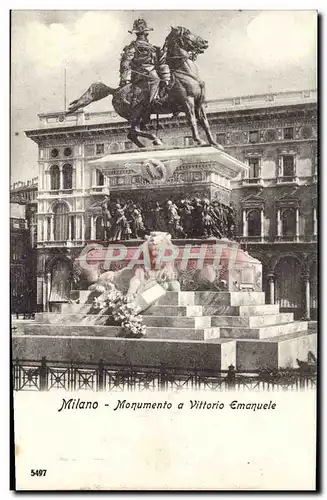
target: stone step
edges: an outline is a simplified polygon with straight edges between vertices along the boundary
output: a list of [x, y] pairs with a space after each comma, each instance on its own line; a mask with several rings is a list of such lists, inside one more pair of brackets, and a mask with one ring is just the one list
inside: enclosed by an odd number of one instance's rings
[[175, 316], [198, 317], [203, 315], [203, 306], [172, 306], [154, 305], [142, 312], [142, 316]]
[[208, 316], [189, 317], [173, 316], [143, 316], [143, 323], [149, 327], [151, 326], [161, 328], [173, 327], [180, 328], [211, 328], [211, 318]]
[[194, 292], [166, 292], [165, 296], [160, 297], [156, 303], [156, 305], [160, 305], [179, 306], [193, 306], [196, 304], [194, 303], [195, 297]]
[[251, 292], [247, 291], [237, 292], [224, 292], [207, 291], [203, 292], [166, 292], [166, 294], [158, 299], [156, 305], [183, 306], [188, 306], [221, 305], [240, 306], [245, 305], [263, 305], [265, 302], [265, 296], [264, 292]]
[[87, 290], [72, 290], [70, 293], [70, 299], [76, 301], [74, 300], [78, 300], [80, 304], [83, 304], [88, 302], [89, 300], [90, 302], [92, 297], [93, 299], [94, 293], [94, 292]]
[[265, 293], [263, 292], [244, 291], [240, 292], [221, 292], [205, 291], [203, 292], [195, 292], [195, 305], [204, 305], [208, 306], [219, 305], [239, 306], [248, 305], [265, 305]]
[[[265, 293], [263, 292], [244, 291], [240, 292], [222, 292], [214, 291], [192, 292], [185, 292], [168, 292], [157, 301], [156, 305], [192, 306], [195, 305], [199, 306], [204, 305], [224, 305], [228, 306], [257, 305], [261, 305], [265, 304]], [[63, 310], [70, 306], [78, 306], [84, 309], [91, 305], [94, 294], [93, 292], [80, 290], [72, 292], [70, 297], [74, 300], [79, 300], [79, 304], [62, 304], [62, 310]]]
[[291, 322], [295, 319], [293, 313], [285, 313], [281, 314], [270, 315], [245, 316], [211, 316], [211, 327], [226, 327], [233, 326], [240, 327], [242, 326], [252, 328]]
[[265, 305], [249, 306], [251, 305], [233, 306], [220, 305], [211, 306], [203, 305], [203, 315], [216, 316], [252, 316], [271, 315], [279, 313], [279, 305], [275, 305], [263, 304]]
[[85, 314], [89, 313], [92, 309], [93, 308], [92, 304], [84, 304], [86, 303], [80, 304], [74, 304], [66, 303], [61, 305], [61, 313], [64, 314], [71, 314], [78, 313], [80, 314], [85, 313]]
[[237, 327], [220, 327], [220, 334], [221, 338], [248, 339], [266, 339], [270, 337], [275, 337], [279, 335], [298, 332], [299, 331], [307, 331], [307, 322], [301, 322], [292, 322], [275, 325], [266, 326], [257, 328]]
[[191, 341], [148, 339], [124, 339], [107, 337], [54, 335], [12, 335], [12, 353], [13, 359], [41, 360], [43, 356], [52, 361], [65, 362], [71, 361], [87, 363], [98, 363], [102, 359], [105, 363], [131, 366], [135, 367], [139, 366], [158, 367], [164, 365], [171, 368], [207, 370], [227, 370], [230, 364], [235, 364], [235, 342], [222, 339], [214, 343], [208, 343], [201, 341]]
[[[101, 337], [118, 337], [121, 333], [121, 327], [117, 326], [92, 325], [72, 324], [60, 324], [28, 323], [20, 328], [20, 333], [23, 332], [26, 336], [33, 335], [60, 336], [68, 336], [73, 337], [78, 336]], [[211, 338], [219, 338], [219, 328], [211, 328], [171, 327], [158, 327], [148, 326], [146, 332], [147, 338], [186, 340], [197, 340], [202, 341]]]
[[63, 313], [37, 313], [35, 316], [35, 323], [59, 325], [79, 324], [84, 325], [113, 325], [113, 320], [112, 316], [107, 315], [100, 312], [96, 314], [74, 313], [75, 314]]
[[236, 340], [236, 363], [235, 365], [237, 370], [244, 370], [273, 369], [299, 368], [297, 360], [306, 361], [310, 350], [316, 357], [317, 353], [317, 334], [312, 331], [299, 331], [281, 335], [261, 340]]
[[[115, 324], [113, 316], [101, 313], [84, 315], [82, 314], [70, 314], [48, 313], [37, 313], [35, 319], [35, 323], [59, 325], [67, 325], [71, 324], [78, 325], [106, 325], [110, 326]], [[205, 317], [201, 316], [191, 317], [161, 315], [157, 316], [152, 315], [150, 316], [143, 316], [143, 323], [148, 326], [159, 327], [164, 328], [168, 327], [179, 328], [211, 328], [211, 319], [209, 316]]]
[[145, 366], [158, 368], [162, 365], [176, 369], [221, 370], [227, 370], [229, 365], [234, 365], [237, 370], [251, 370], [287, 368], [294, 368], [298, 367], [296, 359], [306, 361], [309, 350], [317, 356], [317, 335], [312, 331], [301, 331], [263, 340], [253, 340], [249, 339], [237, 340], [216, 339], [212, 341], [143, 339], [126, 339], [86, 335], [82, 336], [52, 335], [30, 335], [12, 334], [12, 359], [40, 361], [44, 357], [50, 360], [60, 362], [69, 362], [73, 360], [77, 363], [98, 363], [102, 359], [105, 363], [132, 366]]

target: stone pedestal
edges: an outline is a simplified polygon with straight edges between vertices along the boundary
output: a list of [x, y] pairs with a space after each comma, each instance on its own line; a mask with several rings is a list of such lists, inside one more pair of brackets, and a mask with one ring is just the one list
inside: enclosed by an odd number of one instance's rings
[[216, 199], [228, 205], [231, 188], [230, 180], [248, 171], [248, 166], [215, 147], [211, 146], [178, 148], [171, 149], [159, 148], [143, 150], [127, 153], [114, 153], [89, 162], [90, 168], [98, 168], [107, 178], [107, 185], [113, 197], [127, 197], [132, 196], [134, 200], [142, 201], [151, 200], [163, 202], [169, 199], [177, 200], [196, 197], [201, 198]]
[[[187, 291], [201, 290], [242, 291], [262, 291], [262, 264], [240, 248], [238, 243], [227, 240], [188, 240], [172, 240], [172, 247], [161, 248], [161, 255], [159, 259], [162, 264], [168, 263], [173, 265], [182, 290]], [[94, 283], [103, 272], [110, 271], [118, 271], [127, 268], [131, 270], [140, 265], [146, 268], [150, 259], [146, 257], [147, 251], [146, 241], [141, 240], [134, 240], [115, 243], [89, 244], [85, 254], [80, 259], [82, 267], [81, 276], [84, 286]]]

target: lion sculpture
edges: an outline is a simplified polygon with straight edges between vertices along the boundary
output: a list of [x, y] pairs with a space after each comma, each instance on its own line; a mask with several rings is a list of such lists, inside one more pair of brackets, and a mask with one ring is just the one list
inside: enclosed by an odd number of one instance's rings
[[177, 279], [177, 274], [175, 269], [173, 260], [165, 260], [164, 256], [166, 251], [173, 252], [174, 248], [171, 239], [171, 234], [164, 232], [151, 232], [150, 235], [146, 236], [143, 248], [143, 264], [137, 263], [124, 268], [118, 271], [108, 271], [101, 274], [96, 283], [92, 284], [88, 290], [102, 294], [109, 290], [113, 285], [119, 290], [128, 295], [134, 296], [142, 291], [152, 282], [157, 282], [168, 291], [180, 291], [180, 285]]

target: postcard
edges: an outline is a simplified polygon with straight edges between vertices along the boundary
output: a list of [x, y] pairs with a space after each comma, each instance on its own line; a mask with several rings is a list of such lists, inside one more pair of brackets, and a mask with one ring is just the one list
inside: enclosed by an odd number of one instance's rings
[[318, 225], [317, 11], [310, 10], [202, 10], [105, 10], [15, 10], [11, 12], [11, 167], [10, 211], [11, 352], [14, 445], [12, 489], [19, 491], [316, 491], [317, 441]]

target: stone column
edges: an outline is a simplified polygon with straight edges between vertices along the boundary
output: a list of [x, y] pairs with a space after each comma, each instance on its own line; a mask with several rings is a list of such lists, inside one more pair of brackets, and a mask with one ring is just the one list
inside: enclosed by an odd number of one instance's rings
[[76, 187], [76, 168], [74, 165], [72, 172], [72, 189], [75, 189]]
[[279, 207], [277, 210], [277, 235], [279, 239], [281, 236], [281, 212]]
[[71, 241], [72, 237], [72, 217], [70, 214], [68, 217], [68, 241]]
[[268, 274], [267, 279], [268, 277], [269, 295], [269, 304], [275, 304], [275, 276], [272, 272]]
[[53, 241], [54, 241], [54, 216], [52, 215], [50, 219], [50, 240]]
[[94, 216], [92, 213], [90, 220], [90, 228], [91, 234], [90, 232], [91, 240], [95, 240], [96, 236], [95, 231]]
[[265, 229], [264, 224], [265, 226], [264, 214], [264, 210], [262, 207], [260, 213], [261, 230], [261, 240], [263, 243], [265, 234]]
[[304, 273], [303, 278], [305, 293], [305, 311], [304, 320], [310, 321], [310, 277], [308, 272]]
[[47, 273], [46, 275], [46, 279], [44, 281], [45, 290], [44, 299], [44, 310], [48, 312], [49, 310], [49, 302], [51, 290], [51, 273]]
[[317, 212], [315, 207], [313, 210], [313, 236], [317, 236]]
[[281, 155], [278, 159], [278, 177], [282, 177], [283, 175], [283, 158]]
[[43, 241], [47, 241], [47, 218], [48, 217], [44, 216], [43, 223]]
[[85, 238], [85, 226], [84, 215], [82, 215], [81, 218], [81, 238], [84, 242]]
[[300, 209], [296, 208], [296, 242], [300, 241], [299, 240], [299, 210]]
[[80, 231], [81, 222], [80, 220], [80, 216], [76, 215], [75, 222], [75, 233], [76, 240], [80, 240], [81, 238]]
[[37, 242], [44, 241], [43, 239], [42, 230], [43, 229], [42, 224], [42, 219], [41, 221], [39, 217], [38, 216], [37, 227], [37, 241], [39, 241]]
[[243, 237], [247, 237], [248, 235], [248, 229], [247, 214], [246, 210], [243, 210]]
[[61, 164], [60, 169], [60, 184], [59, 189], [62, 189], [60, 190], [64, 189], [63, 174], [63, 168]]

